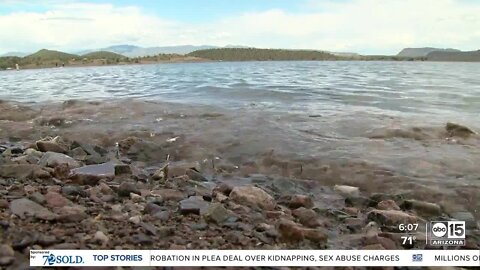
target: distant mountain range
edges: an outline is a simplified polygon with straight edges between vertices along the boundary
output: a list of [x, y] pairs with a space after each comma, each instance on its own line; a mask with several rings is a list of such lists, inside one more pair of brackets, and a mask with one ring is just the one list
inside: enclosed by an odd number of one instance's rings
[[397, 55], [397, 56], [402, 57], [427, 57], [428, 54], [432, 52], [442, 51], [443, 52], [460, 52], [460, 50], [448, 48], [447, 49], [439, 48], [428, 47], [424, 47], [422, 48], [405, 48], [400, 51]]
[[23, 57], [28, 55], [31, 53], [19, 52], [6, 52], [8, 53], [1, 54], [0, 57]]
[[[129, 57], [137, 57], [152, 56], [160, 54], [176, 54], [185, 55], [190, 53], [194, 51], [208, 49], [218, 48], [222, 48], [217, 46], [209, 45], [201, 45], [197, 46], [193, 45], [166, 46], [156, 47], [143, 47], [132, 45], [117, 45], [99, 49], [95, 49], [76, 52], [76, 54], [82, 55], [90, 52], [97, 51], [106, 51], [120, 54]], [[246, 46], [228, 45], [223, 48], [247, 48]]]
[[436, 51], [430, 52], [427, 56], [427, 60], [432, 61], [451, 61], [472, 62], [479, 62], [480, 60], [480, 50], [475, 51]]

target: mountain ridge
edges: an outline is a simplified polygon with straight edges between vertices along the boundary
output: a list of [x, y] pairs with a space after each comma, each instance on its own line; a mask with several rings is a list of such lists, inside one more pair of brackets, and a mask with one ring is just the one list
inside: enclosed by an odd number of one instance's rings
[[451, 48], [444, 48], [424, 47], [420, 47], [418, 48], [405, 48], [400, 51], [396, 56], [403, 57], [427, 57], [428, 54], [435, 51], [459, 52], [460, 52], [460, 50]]

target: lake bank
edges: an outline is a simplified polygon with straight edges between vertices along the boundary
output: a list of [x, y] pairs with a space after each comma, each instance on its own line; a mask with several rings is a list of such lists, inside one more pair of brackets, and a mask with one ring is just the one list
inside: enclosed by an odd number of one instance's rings
[[[213, 249], [395, 249], [426, 248], [422, 233], [417, 234], [419, 241], [412, 245], [401, 245], [399, 223], [419, 222], [421, 233], [427, 220], [457, 218], [468, 219], [467, 248], [479, 249], [480, 233], [478, 229], [480, 185], [471, 184], [424, 182], [369, 162], [362, 162], [353, 158], [306, 157], [294, 141], [289, 147], [279, 147], [280, 134], [274, 133], [263, 115], [255, 117], [212, 107], [184, 106], [174, 103], [145, 102], [125, 100], [104, 102], [69, 101], [62, 103], [29, 105], [1, 102], [0, 107], [0, 149], [1, 153], [0, 166], [2, 236], [2, 264], [21, 270], [26, 265], [29, 249], [116, 249]], [[461, 145], [479, 143], [478, 135], [470, 134], [465, 139], [462, 133], [447, 133]], [[264, 129], [269, 131], [269, 144], [253, 135], [265, 136]]]

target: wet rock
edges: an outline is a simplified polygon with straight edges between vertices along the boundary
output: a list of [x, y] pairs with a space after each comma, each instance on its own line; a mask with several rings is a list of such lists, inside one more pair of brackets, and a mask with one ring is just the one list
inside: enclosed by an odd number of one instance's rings
[[40, 179], [50, 178], [51, 176], [49, 172], [45, 170], [40, 166], [32, 164], [10, 164], [8, 165], [0, 165], [0, 177], [7, 178], [13, 178], [21, 180], [29, 179], [42, 178]]
[[62, 164], [66, 164], [71, 168], [76, 168], [80, 166], [80, 164], [74, 159], [64, 154], [55, 152], [46, 152], [43, 156], [38, 163], [40, 166], [47, 167], [45, 166], [52, 167], [52, 168], [58, 166]]
[[59, 143], [60, 139], [56, 139], [59, 137], [57, 137], [54, 139], [50, 141], [43, 141], [41, 140], [36, 142], [36, 146], [39, 151], [44, 152], [49, 152], [66, 153], [68, 149], [64, 144], [63, 146], [60, 142]]
[[282, 240], [282, 241], [287, 242], [298, 242], [303, 241], [305, 237], [304, 232], [301, 226], [290, 220], [284, 219], [280, 219], [278, 223], [277, 224], [277, 229]]
[[132, 171], [130, 165], [126, 164], [116, 164], [115, 167], [115, 174], [116, 176], [121, 175], [128, 174], [132, 174]]
[[303, 225], [307, 227], [314, 228], [315, 228], [321, 225], [318, 215], [315, 211], [311, 209], [307, 209], [303, 207], [294, 209], [292, 213], [294, 217], [298, 218], [298, 221]]
[[448, 136], [452, 137], [456, 136], [460, 137], [467, 138], [472, 135], [476, 134], [476, 133], [467, 127], [457, 124], [449, 122], [448, 122], [445, 127], [445, 129], [447, 132]]
[[442, 212], [442, 210], [440, 206], [434, 203], [431, 203], [423, 201], [411, 200], [405, 200], [401, 206], [403, 210], [413, 210], [419, 215], [425, 217], [436, 217], [441, 216]]
[[23, 199], [19, 199], [13, 200], [10, 204], [10, 211], [14, 214], [18, 216], [23, 219], [26, 214], [43, 220], [51, 220], [55, 219], [55, 215], [46, 208], [26, 198], [21, 198]]
[[359, 188], [357, 187], [345, 185], [335, 185], [333, 189], [337, 192], [345, 196], [358, 196], [360, 193]]
[[186, 170], [186, 174], [191, 180], [201, 182], [206, 182], [208, 181], [199, 171], [194, 168], [191, 168]]
[[395, 201], [391, 200], [383, 200], [377, 204], [377, 209], [382, 210], [400, 210], [400, 208], [396, 203]]
[[179, 201], [185, 198], [187, 196], [181, 192], [177, 190], [173, 189], [162, 189], [158, 190], [152, 190], [151, 194], [152, 193], [154, 195], [158, 195], [162, 197], [164, 201]]
[[180, 201], [179, 212], [185, 215], [188, 214], [196, 214], [198, 215], [205, 214], [208, 208], [209, 204], [209, 203], [202, 199], [204, 198], [200, 196], [193, 196], [186, 199]]
[[296, 209], [301, 207], [308, 208], [313, 208], [314, 204], [312, 198], [308, 196], [304, 195], [297, 195], [299, 194], [292, 196], [290, 201], [288, 205], [290, 209]]
[[243, 186], [241, 187], [235, 187], [230, 194], [229, 198], [238, 203], [245, 205], [258, 207], [265, 210], [274, 210], [276, 203], [272, 196], [271, 196], [263, 190], [257, 187], [251, 186]]
[[125, 139], [118, 142], [120, 151], [122, 154], [133, 160], [140, 161], [145, 161], [147, 162], [153, 160], [164, 160], [167, 154], [166, 149], [163, 148], [162, 145], [158, 145], [154, 143], [142, 140], [142, 139], [134, 137], [129, 137]]
[[114, 164], [110, 163], [104, 163], [97, 165], [89, 165], [74, 169], [71, 172], [70, 179], [79, 184], [92, 185], [96, 185], [101, 179], [105, 179], [112, 180], [115, 176], [115, 171]]
[[52, 208], [62, 207], [68, 205], [72, 203], [67, 199], [60, 194], [55, 192], [49, 192], [45, 195], [45, 199], [48, 206]]
[[[366, 197], [362, 196], [349, 196], [345, 198], [345, 205], [351, 207], [365, 207], [369, 205], [372, 205], [373, 201]], [[373, 204], [376, 205], [376, 204], [377, 203]]]
[[461, 221], [465, 221], [466, 228], [469, 229], [477, 229], [477, 226], [475, 218], [472, 213], [464, 211], [460, 211], [462, 212], [455, 212], [450, 215], [453, 219]]
[[55, 212], [58, 214], [57, 220], [61, 222], [79, 222], [83, 220], [89, 216], [85, 213], [84, 209], [79, 206], [65, 206], [59, 209]]
[[130, 196], [130, 193], [139, 194], [139, 195], [141, 194], [140, 190], [136, 187], [135, 183], [127, 182], [122, 182], [118, 188], [118, 190], [117, 192], [119, 196], [126, 197]]
[[215, 222], [216, 224], [220, 224], [226, 221], [229, 217], [230, 216], [228, 210], [220, 203], [212, 203], [208, 208], [204, 216], [205, 220]]
[[360, 232], [365, 225], [364, 219], [360, 218], [346, 218], [344, 221], [344, 223], [348, 229], [352, 232], [357, 233], [355, 232]]
[[87, 195], [88, 194], [84, 191], [83, 187], [76, 185], [66, 185], [61, 188], [61, 193], [68, 196], [75, 196], [86, 197]]
[[401, 211], [393, 210], [371, 210], [367, 215], [368, 220], [374, 221], [378, 223], [378, 224], [390, 226], [397, 226], [400, 224], [416, 223], [418, 220], [418, 218], [407, 213]]

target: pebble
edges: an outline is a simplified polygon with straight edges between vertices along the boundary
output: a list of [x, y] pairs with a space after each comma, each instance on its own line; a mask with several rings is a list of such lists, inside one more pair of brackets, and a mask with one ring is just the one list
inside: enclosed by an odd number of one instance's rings
[[133, 242], [135, 244], [145, 245], [149, 245], [153, 244], [153, 240], [147, 235], [143, 233], [137, 233], [131, 237], [131, 242]]
[[42, 152], [50, 152], [65, 153], [67, 150], [67, 148], [53, 141], [37, 141], [36, 144], [37, 149]]
[[102, 179], [112, 180], [114, 178], [115, 174], [114, 164], [110, 163], [102, 163], [104, 164], [93, 165], [89, 165], [78, 168], [72, 170], [70, 178], [78, 184], [83, 185], [83, 184], [88, 185], [95, 185]]
[[68, 205], [72, 203], [67, 199], [60, 194], [56, 192], [49, 192], [45, 195], [45, 199], [48, 206], [52, 208], [62, 207]]
[[41, 179], [51, 178], [50, 173], [40, 166], [35, 164], [10, 164], [6, 165], [0, 165], [0, 177], [7, 178], [14, 178], [20, 180], [40, 178]]
[[84, 210], [79, 206], [64, 206], [63, 207], [58, 209], [56, 212], [59, 216], [57, 218], [58, 221], [65, 222], [79, 222], [87, 218], [88, 217]]
[[53, 168], [62, 164], [66, 164], [71, 168], [75, 168], [80, 167], [80, 163], [78, 162], [74, 159], [64, 154], [55, 152], [46, 152], [43, 156], [38, 162], [38, 165], [45, 167], [51, 167]]
[[360, 193], [359, 188], [357, 187], [345, 185], [335, 185], [333, 189], [337, 192], [345, 196], [358, 196]]
[[117, 192], [119, 196], [125, 197], [129, 197], [131, 192], [139, 195], [141, 194], [140, 190], [136, 187], [135, 183], [127, 182], [122, 182], [118, 188]]
[[66, 185], [61, 188], [61, 193], [68, 196], [77, 196], [86, 197], [87, 195], [88, 194], [84, 191], [83, 187], [76, 185]]
[[321, 225], [321, 221], [320, 223], [317, 213], [313, 210], [302, 207], [296, 209], [292, 211], [293, 216], [298, 218], [298, 221], [303, 225], [307, 227], [313, 228], [317, 227]]
[[207, 179], [199, 172], [195, 169], [194, 168], [190, 168], [186, 170], [186, 174], [191, 180], [201, 182], [208, 182], [208, 179]]
[[129, 220], [131, 223], [135, 224], [139, 225], [137, 224], [140, 224], [141, 220], [141, 217], [139, 216], [132, 216], [134, 217], [130, 217]]
[[154, 195], [159, 195], [166, 201], [180, 201], [185, 198], [185, 194], [177, 190], [173, 189], [161, 189], [159, 190], [153, 190], [151, 193]]
[[227, 209], [220, 203], [212, 203], [208, 208], [204, 216], [205, 220], [215, 222], [216, 224], [220, 224], [226, 221], [229, 217], [229, 213]]
[[305, 237], [304, 232], [301, 227], [301, 226], [290, 220], [284, 219], [280, 219], [278, 223], [277, 222], [277, 227], [279, 234], [283, 241], [288, 242], [298, 242], [303, 241]]
[[383, 200], [377, 204], [377, 209], [382, 210], [400, 210], [400, 208], [396, 203], [395, 201], [391, 200]]
[[276, 207], [276, 203], [273, 197], [263, 190], [257, 187], [253, 186], [243, 186], [239, 187], [235, 187], [232, 191], [229, 196], [231, 200], [237, 203], [249, 206], [255, 206], [265, 210], [272, 210]]
[[167, 211], [159, 211], [157, 212], [156, 212], [152, 215], [154, 218], [164, 222], [168, 221], [170, 218], [170, 213]]
[[38, 192], [36, 192], [28, 196], [29, 199], [41, 205], [44, 205], [46, 202], [45, 196], [42, 194]]
[[407, 213], [401, 211], [393, 210], [372, 210], [367, 214], [368, 220], [374, 221], [380, 224], [390, 226], [397, 226], [400, 224], [416, 223], [418, 220], [418, 218]]
[[180, 201], [180, 205], [179, 207], [180, 213], [185, 215], [188, 214], [196, 214], [198, 215], [205, 214], [208, 208], [209, 204], [207, 201], [203, 200], [203, 197], [199, 196], [193, 196], [186, 199]]
[[26, 198], [22, 198], [14, 200], [10, 203], [10, 211], [21, 218], [25, 218], [25, 214], [26, 214], [45, 220], [51, 220], [55, 219], [55, 215], [46, 208]]
[[292, 209], [296, 209], [301, 207], [308, 208], [312, 208], [315, 206], [311, 197], [305, 195], [301, 195], [297, 194], [297, 195], [292, 196], [288, 206]]
[[442, 211], [441, 207], [437, 204], [423, 201], [413, 200], [405, 200], [401, 206], [403, 209], [408, 210], [413, 210], [419, 215], [425, 217], [437, 217], [442, 215]]
[[0, 199], [0, 209], [7, 209], [9, 208], [9, 204], [7, 200], [3, 199]]
[[97, 231], [94, 236], [94, 240], [95, 240], [105, 245], [107, 242], [108, 244], [109, 238], [101, 231]]
[[5, 244], [1, 244], [0, 247], [0, 257], [12, 257], [16, 254], [15, 253], [13, 249], [10, 245]]

